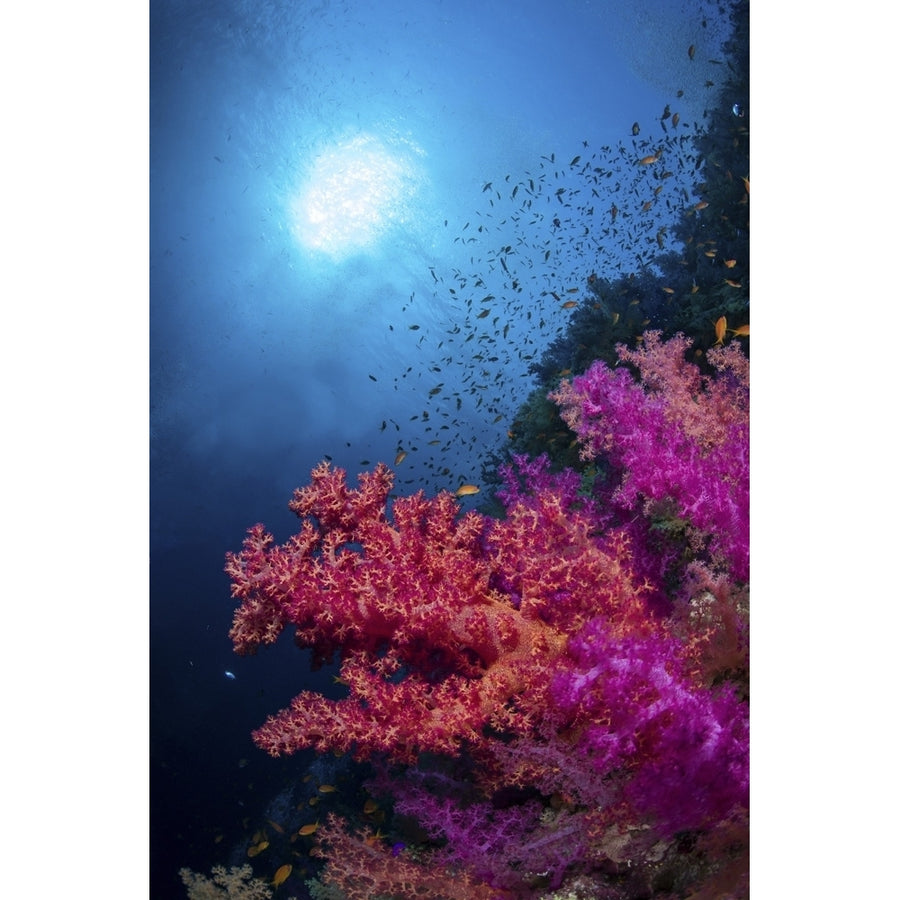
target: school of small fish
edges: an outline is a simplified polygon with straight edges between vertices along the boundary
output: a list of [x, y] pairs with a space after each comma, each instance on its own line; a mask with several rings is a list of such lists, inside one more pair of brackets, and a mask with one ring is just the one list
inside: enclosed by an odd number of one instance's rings
[[[367, 376], [382, 391], [402, 392], [413, 406], [405, 422], [388, 416], [375, 424], [376, 433], [391, 431], [396, 435], [394, 462], [402, 489], [447, 490], [461, 498], [476, 494], [484, 464], [490, 461], [533, 385], [529, 368], [552, 342], [564, 334], [570, 313], [587, 305], [599, 308], [596, 295], [586, 289], [589, 278], [614, 279], [650, 267], [655, 253], [667, 250], [667, 231], [685, 214], [703, 215], [708, 206], [696, 184], [702, 160], [695, 150], [694, 138], [702, 129], [666, 105], [654, 122], [634, 123], [618, 143], [594, 148], [585, 140], [575, 155], [548, 152], [522, 173], [502, 173], [482, 183], [472, 195], [476, 208], [451, 239], [468, 263], [444, 271], [430, 266], [431, 297], [412, 294], [389, 325], [387, 338], [407, 347], [385, 357], [383, 367]], [[374, 465], [376, 452], [367, 445], [356, 462], [361, 467]], [[398, 359], [403, 362], [401, 371], [390, 371]]]

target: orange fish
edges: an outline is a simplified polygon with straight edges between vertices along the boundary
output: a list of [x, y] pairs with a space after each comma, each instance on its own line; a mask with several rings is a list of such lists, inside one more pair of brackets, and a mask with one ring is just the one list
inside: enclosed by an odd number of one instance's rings
[[398, 465], [407, 457], [407, 452], [401, 449], [397, 454], [394, 461], [394, 465]]
[[749, 195], [750, 192], [749, 177], [742, 177], [742, 180], [744, 184], [745, 188], [745, 192]]
[[732, 287], [736, 288], [740, 288], [742, 284], [738, 281], [735, 281], [731, 279], [724, 279], [725, 283]]
[[674, 294], [675, 290], [670, 287], [663, 287], [662, 289], [664, 293], [670, 294]]
[[372, 799], [370, 798], [366, 800], [363, 809], [363, 813], [366, 815], [370, 815], [378, 809], [378, 804]]
[[724, 342], [724, 338], [727, 328], [726, 316], [722, 316], [715, 322], [715, 334], [717, 339], [715, 345], [721, 344]]
[[577, 306], [578, 302], [573, 300], [569, 300], [562, 304], [561, 308], [565, 310], [573, 308]]
[[323, 784], [318, 787], [318, 791], [324, 794], [337, 792], [338, 789], [332, 785], [328, 784]]
[[678, 123], [680, 119], [679, 113], [676, 112], [672, 117], [672, 123], [673, 127], [678, 125]]
[[284, 834], [285, 830], [280, 824], [271, 819], [267, 819], [268, 823], [272, 826], [275, 831], [280, 834]]
[[640, 165], [649, 165], [657, 162], [660, 157], [658, 153], [643, 157], [639, 162]]
[[263, 841], [259, 843], [248, 848], [248, 856], [252, 858], [256, 856], [260, 853], [264, 851], [269, 845], [269, 841]]
[[276, 872], [273, 878], [272, 886], [277, 887], [284, 883], [290, 875], [292, 871], [292, 864], [283, 864]]
[[701, 210], [706, 208], [710, 205], [707, 201], [699, 201], [698, 203], [694, 204], [693, 208], [697, 210]]
[[736, 264], [737, 260], [735, 259], [727, 259], [729, 260], [724, 260], [723, 263], [727, 268], [733, 268]]
[[309, 836], [315, 833], [318, 827], [318, 822], [314, 823], [308, 824], [301, 827], [297, 833], [301, 836]]
[[736, 336], [743, 337], [749, 337], [749, 323], [744, 325], [740, 326], [736, 329], [729, 329], [730, 332]]
[[461, 497], [476, 494], [480, 492], [480, 488], [478, 486], [471, 484], [463, 484], [456, 490], [455, 494], [457, 497]]

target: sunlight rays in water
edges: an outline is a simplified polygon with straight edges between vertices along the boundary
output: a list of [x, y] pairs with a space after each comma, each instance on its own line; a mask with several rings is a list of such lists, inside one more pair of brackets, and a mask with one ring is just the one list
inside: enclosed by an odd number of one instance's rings
[[419, 160], [423, 152], [410, 142], [384, 142], [371, 135], [363, 134], [330, 146], [318, 154], [293, 205], [293, 232], [302, 246], [325, 253], [336, 259], [370, 248], [392, 227], [404, 224], [412, 219], [411, 202], [423, 181]]

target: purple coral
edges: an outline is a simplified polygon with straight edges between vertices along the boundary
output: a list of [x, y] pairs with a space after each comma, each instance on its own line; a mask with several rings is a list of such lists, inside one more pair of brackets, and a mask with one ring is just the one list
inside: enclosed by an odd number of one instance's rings
[[617, 349], [620, 359], [636, 366], [642, 377], [638, 382], [626, 368], [613, 370], [600, 360], [570, 384], [566, 381], [549, 397], [561, 406], [561, 416], [580, 438], [583, 459], [605, 458], [621, 473], [611, 500], [627, 510], [648, 502], [673, 504], [676, 514], [692, 526], [697, 537], [707, 536], [711, 555], [729, 567], [735, 578], [745, 582], [749, 576], [749, 364], [736, 343], [712, 350], [706, 355], [716, 372], [714, 377], [702, 376], [698, 367], [684, 359], [691, 342], [680, 334], [663, 343], [658, 332], [646, 332], [641, 350]]

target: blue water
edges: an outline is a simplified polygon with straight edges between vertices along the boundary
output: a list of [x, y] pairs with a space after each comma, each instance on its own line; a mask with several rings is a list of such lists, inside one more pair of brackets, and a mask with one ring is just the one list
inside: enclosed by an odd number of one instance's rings
[[258, 658], [236, 659], [227, 636], [234, 607], [222, 569], [225, 551], [238, 548], [246, 527], [261, 520], [282, 540], [294, 525], [286, 501], [324, 456], [355, 474], [407, 451], [397, 470], [397, 491], [435, 491], [477, 481], [532, 386], [528, 369], [567, 322], [561, 301], [578, 296], [591, 272], [610, 278], [651, 267], [656, 233], [688, 202], [694, 168], [685, 157], [676, 168], [686, 193], [679, 208], [658, 202], [645, 215], [636, 159], [651, 153], [668, 134], [659, 120], [666, 105], [679, 112], [684, 136], [701, 127], [725, 27], [715, 4], [704, 2], [485, 2], [151, 2], [150, 161], [151, 447], [151, 896], [184, 896], [176, 871], [245, 861], [247, 839], [312, 759], [270, 760], [252, 745], [249, 732], [305, 686], [328, 691], [329, 673], [307, 673], [307, 660], [287, 642]]

